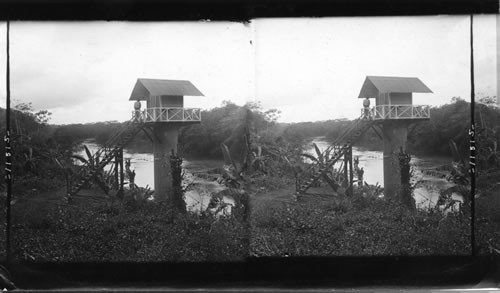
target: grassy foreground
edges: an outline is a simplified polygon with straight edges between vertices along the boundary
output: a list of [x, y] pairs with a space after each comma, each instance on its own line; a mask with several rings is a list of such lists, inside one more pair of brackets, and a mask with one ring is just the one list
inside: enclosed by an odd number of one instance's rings
[[476, 199], [476, 215], [475, 219], [476, 227], [476, 251], [480, 254], [495, 254], [500, 255], [500, 191], [498, 187], [494, 187], [485, 191], [484, 195]]
[[[295, 198], [293, 184], [282, 178], [261, 177], [251, 183], [247, 192], [250, 203], [246, 211], [236, 208], [230, 217], [216, 217], [208, 213], [197, 214], [176, 212], [163, 203], [127, 200], [109, 200], [103, 201], [77, 200], [71, 205], [62, 204], [63, 191], [27, 194], [16, 201], [12, 208], [13, 255], [17, 260], [40, 261], [80, 261], [84, 262], [115, 261], [145, 261], [149, 262], [166, 261], [181, 262], [188, 261], [243, 261], [246, 257], [279, 256], [325, 256], [418, 255], [467, 255], [471, 254], [470, 233], [470, 221], [467, 215], [457, 212], [443, 213], [436, 209], [409, 211], [397, 204], [370, 195], [370, 190], [355, 188], [354, 196], [334, 195], [326, 187], [322, 195], [306, 195]], [[492, 204], [490, 199], [499, 199], [498, 192], [488, 197], [477, 199], [477, 248], [480, 253], [490, 253], [490, 244], [500, 243], [500, 220], [497, 213], [498, 205]], [[226, 190], [224, 195], [238, 197], [239, 193]], [[87, 195], [99, 192], [86, 190]]]
[[178, 212], [168, 207], [164, 203], [138, 202], [131, 200], [111, 200], [103, 201], [77, 200], [71, 205], [62, 205], [62, 201], [58, 200], [62, 195], [52, 194], [50, 195], [40, 195], [38, 200], [34, 199], [17, 202], [13, 207], [13, 224], [12, 228], [14, 257], [19, 260], [38, 261], [74, 261], [81, 262], [120, 261], [149, 262], [168, 261], [172, 262], [209, 261], [241, 261], [248, 253], [248, 230], [239, 212], [232, 216], [218, 218], [208, 213], [196, 214]]
[[358, 189], [352, 197], [340, 196], [311, 196], [301, 197], [296, 201], [292, 200], [293, 188], [289, 188], [288, 192], [273, 191], [257, 194], [252, 201], [251, 234], [250, 255], [255, 256], [322, 256], [425, 255], [467, 255], [471, 253], [470, 236], [470, 221], [461, 213], [449, 213], [445, 215], [437, 210], [420, 210], [413, 213], [398, 205], [373, 196], [362, 197]]

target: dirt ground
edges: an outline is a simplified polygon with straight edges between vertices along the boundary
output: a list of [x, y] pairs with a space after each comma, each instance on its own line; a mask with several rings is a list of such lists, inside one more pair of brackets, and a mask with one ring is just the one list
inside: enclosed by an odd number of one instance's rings
[[271, 190], [259, 189], [250, 196], [251, 213], [256, 213], [273, 207], [277, 207], [286, 204], [305, 204], [325, 202], [338, 200], [338, 194], [333, 191], [330, 187], [326, 186], [310, 188], [306, 194], [296, 195], [295, 186], [291, 186], [284, 188]]

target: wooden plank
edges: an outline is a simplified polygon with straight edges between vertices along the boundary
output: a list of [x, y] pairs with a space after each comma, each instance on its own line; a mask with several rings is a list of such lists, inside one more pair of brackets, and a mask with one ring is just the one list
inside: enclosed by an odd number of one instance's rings
[[351, 197], [353, 194], [353, 172], [352, 155], [352, 144], [349, 148], [348, 154], [349, 164], [349, 192], [348, 192]]
[[348, 151], [345, 151], [344, 154], [344, 180], [343, 185], [346, 189], [348, 186]]
[[379, 138], [382, 140], [383, 140], [383, 138], [377, 130], [374, 123], [373, 125], [372, 123], [371, 127]]
[[119, 156], [120, 174], [120, 190], [123, 194], [124, 182], [124, 178], [123, 155], [123, 148], [120, 148], [119, 152]]
[[115, 165], [114, 176], [115, 178], [114, 187], [117, 191], [118, 187], [118, 184], [119, 176], [118, 172], [119, 170], [118, 166], [119, 162], [118, 163], [119, 158], [118, 160], [118, 156], [119, 155], [115, 154]]
[[145, 127], [143, 127], [141, 128], [143, 132], [144, 132], [151, 142], [152, 143], [154, 142], [152, 137], [151, 136], [147, 131]]

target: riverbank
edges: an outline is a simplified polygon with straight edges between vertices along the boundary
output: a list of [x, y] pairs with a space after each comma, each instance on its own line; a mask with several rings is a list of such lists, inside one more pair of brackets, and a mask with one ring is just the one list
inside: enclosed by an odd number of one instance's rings
[[[452, 161], [452, 157], [436, 156], [422, 156], [412, 155], [410, 163], [412, 170], [412, 176], [410, 183], [415, 185], [414, 197], [417, 207], [424, 209], [435, 207], [439, 199], [440, 191], [447, 189], [455, 185], [445, 178], [450, 175], [449, 171], [442, 170], [437, 173], [436, 169], [446, 169], [441, 167], [451, 165]], [[376, 151], [357, 147], [353, 147], [353, 157], [359, 159], [359, 167], [364, 169], [364, 181], [372, 185], [380, 185], [382, 188], [384, 183], [383, 172], [383, 151]], [[316, 144], [320, 151], [324, 151], [330, 144], [323, 137], [315, 137], [310, 142], [311, 147], [308, 150], [309, 153], [316, 156], [312, 143]], [[461, 196], [455, 193], [452, 198], [455, 200], [462, 201]], [[334, 166], [338, 167], [340, 163]]]
[[[350, 197], [332, 192], [328, 186], [314, 188], [309, 194], [296, 197], [294, 185], [286, 177], [266, 176], [261, 174], [249, 178], [243, 190], [224, 189], [221, 195], [234, 197], [237, 207], [228, 215], [221, 217], [209, 212], [201, 213], [179, 213], [162, 203], [146, 201], [133, 201], [127, 195], [123, 201], [113, 198], [96, 200], [104, 194], [98, 189], [83, 190], [71, 205], [63, 204], [64, 189], [18, 198], [13, 207], [13, 223], [12, 228], [14, 255], [16, 259], [31, 261], [54, 261], [58, 262], [77, 261], [93, 262], [112, 261], [173, 261], [242, 261], [249, 256], [257, 257], [270, 256], [362, 256], [385, 255], [470, 255], [470, 222], [465, 215], [458, 213], [445, 214], [433, 209], [410, 212], [398, 205], [377, 197], [370, 186], [362, 190], [355, 186], [354, 196]], [[490, 231], [490, 225], [481, 231]]]
[[[372, 186], [361, 189], [355, 186], [354, 196], [348, 197], [339, 192], [335, 193], [327, 186], [311, 189], [309, 194], [296, 197], [293, 175], [265, 175], [259, 172], [246, 175], [242, 190], [228, 189], [215, 181], [221, 162], [216, 160], [204, 161], [185, 161], [184, 167], [188, 174], [187, 179], [193, 181], [199, 190], [198, 194], [206, 193], [207, 199], [215, 193], [221, 195], [224, 201], [233, 197], [231, 211], [222, 216], [209, 212], [179, 213], [162, 203], [143, 200], [134, 200], [126, 196], [123, 201], [112, 197], [101, 200], [102, 192], [96, 189], [83, 190], [71, 205], [63, 205], [64, 188], [48, 192], [36, 191], [17, 201], [13, 207], [13, 240], [14, 254], [17, 259], [33, 261], [173, 261], [242, 261], [249, 256], [361, 256], [384, 255], [470, 255], [470, 222], [464, 214], [453, 212], [445, 214], [436, 209], [419, 210], [413, 213], [374, 194]], [[139, 162], [152, 163], [147, 159], [151, 154], [141, 154], [135, 158]]]
[[346, 256], [445, 255], [467, 255], [471, 254], [470, 235], [470, 222], [464, 214], [456, 213], [445, 214], [435, 210], [419, 210], [413, 213], [398, 205], [379, 198], [367, 190], [356, 189], [353, 197], [334, 195], [325, 188], [316, 190], [316, 195], [300, 196], [296, 202], [294, 198], [294, 189], [290, 187], [283, 189], [257, 193], [251, 200], [251, 234], [250, 255], [259, 257], [266, 256], [280, 257], [297, 256]]
[[247, 226], [242, 216], [238, 213], [223, 217], [218, 217], [210, 213], [181, 213], [167, 206], [164, 202], [138, 201], [125, 194], [123, 201], [112, 197], [105, 197], [101, 191], [96, 189], [85, 190], [69, 204], [64, 203], [65, 188], [38, 194], [34, 197], [19, 198], [12, 208], [12, 243], [14, 259], [40, 262], [110, 262], [117, 261], [148, 262], [167, 261], [171, 262], [238, 261], [244, 260], [248, 253], [248, 239]]
[[475, 216], [476, 230], [476, 242], [478, 254], [493, 254], [500, 255], [500, 189], [498, 189], [498, 183], [491, 185], [489, 191], [488, 189], [483, 192], [478, 192], [475, 194], [481, 194], [476, 200], [476, 212]]

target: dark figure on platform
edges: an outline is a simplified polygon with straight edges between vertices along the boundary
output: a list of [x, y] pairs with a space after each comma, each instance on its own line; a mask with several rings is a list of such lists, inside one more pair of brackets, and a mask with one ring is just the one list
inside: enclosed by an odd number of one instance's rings
[[134, 121], [135, 121], [139, 122], [140, 120], [141, 114], [140, 116], [141, 112], [140, 114], [141, 103], [140, 101], [136, 101], [134, 104], [134, 108], [135, 112]]
[[369, 119], [370, 113], [369, 114], [370, 100], [367, 98], [366, 97], [363, 101], [364, 113], [364, 119]]

